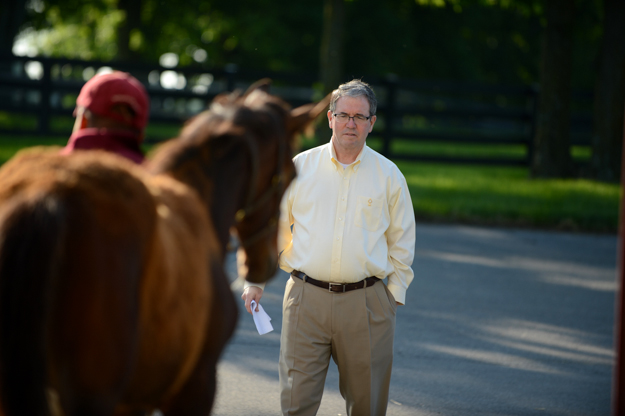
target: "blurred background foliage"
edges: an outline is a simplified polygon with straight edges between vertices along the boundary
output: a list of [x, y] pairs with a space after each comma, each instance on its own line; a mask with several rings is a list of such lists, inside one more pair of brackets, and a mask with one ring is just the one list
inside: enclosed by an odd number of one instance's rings
[[[324, 3], [320, 0], [300, 0], [296, 2], [284, 0], [189, 0], [182, 2], [167, 0], [26, 0], [26, 11], [17, 36], [15, 52], [60, 57], [107, 60], [137, 60], [156, 63], [164, 53], [176, 53], [181, 66], [198, 63], [211, 67], [221, 67], [232, 62], [246, 68], [315, 73], [319, 70]], [[401, 77], [494, 83], [531, 84], [539, 81], [542, 30], [546, 24], [544, 2], [538, 0], [344, 0], [343, 71], [346, 76], [360, 77], [364, 74], [395, 74]], [[600, 0], [577, 1], [572, 79], [572, 86], [579, 88], [592, 88], [602, 29], [602, 9]]]

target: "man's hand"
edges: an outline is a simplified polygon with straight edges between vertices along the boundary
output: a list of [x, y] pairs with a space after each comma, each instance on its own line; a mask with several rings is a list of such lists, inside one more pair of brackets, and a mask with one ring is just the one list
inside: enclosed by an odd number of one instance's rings
[[260, 287], [254, 286], [250, 286], [245, 289], [241, 297], [245, 302], [245, 307], [248, 313], [252, 314], [251, 306], [251, 302], [253, 299], [256, 303], [256, 312], [259, 311], [258, 307], [263, 291]]

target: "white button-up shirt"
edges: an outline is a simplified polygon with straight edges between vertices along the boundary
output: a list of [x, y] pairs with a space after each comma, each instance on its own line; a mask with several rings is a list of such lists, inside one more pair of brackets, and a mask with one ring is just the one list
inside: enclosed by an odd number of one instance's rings
[[338, 161], [331, 141], [327, 144], [302, 152], [294, 158], [297, 176], [287, 190], [282, 201], [278, 240], [278, 248], [281, 252], [280, 267], [286, 271], [299, 270], [318, 280], [341, 283], [353, 283], [373, 275], [381, 279], [388, 277], [388, 288], [398, 302], [405, 303], [405, 293], [414, 276], [411, 266], [415, 247], [415, 223], [413, 207], [405, 179], [395, 164], [365, 145], [355, 161], [344, 169]]

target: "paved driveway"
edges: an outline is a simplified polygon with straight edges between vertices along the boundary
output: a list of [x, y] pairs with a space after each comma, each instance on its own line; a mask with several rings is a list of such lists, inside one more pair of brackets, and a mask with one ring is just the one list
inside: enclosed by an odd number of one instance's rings
[[[417, 230], [417, 250], [414, 264], [415, 280], [408, 291], [407, 304], [398, 309], [394, 366], [388, 416], [465, 415], [609, 415], [613, 354], [614, 305], [616, 284], [616, 236], [540, 232], [460, 226], [418, 225]], [[251, 316], [242, 311], [236, 333], [225, 353], [219, 368], [219, 388], [213, 415], [276, 415], [280, 413], [277, 369], [282, 296], [287, 275], [280, 271], [267, 287], [261, 303], [273, 320], [274, 331], [261, 337], [256, 331]], [[346, 415], [344, 404], [339, 392], [337, 369], [332, 363], [327, 379], [326, 388], [319, 415]]]

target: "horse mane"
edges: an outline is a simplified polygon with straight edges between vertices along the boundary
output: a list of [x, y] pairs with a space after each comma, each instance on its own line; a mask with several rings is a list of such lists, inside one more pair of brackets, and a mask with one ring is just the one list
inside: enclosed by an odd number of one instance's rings
[[290, 106], [280, 98], [270, 95], [261, 87], [252, 86], [244, 95], [239, 91], [221, 94], [215, 97], [209, 109], [197, 115], [186, 122], [178, 137], [163, 144], [155, 151], [149, 163], [150, 170], [154, 173], [161, 173], [175, 170], [200, 153], [207, 163], [211, 155], [217, 149], [212, 149], [212, 144], [219, 138], [224, 138], [231, 142], [248, 134], [252, 134], [260, 138], [261, 143], [268, 141], [268, 134], [278, 134], [288, 140], [284, 126], [284, 118], [289, 117]]

